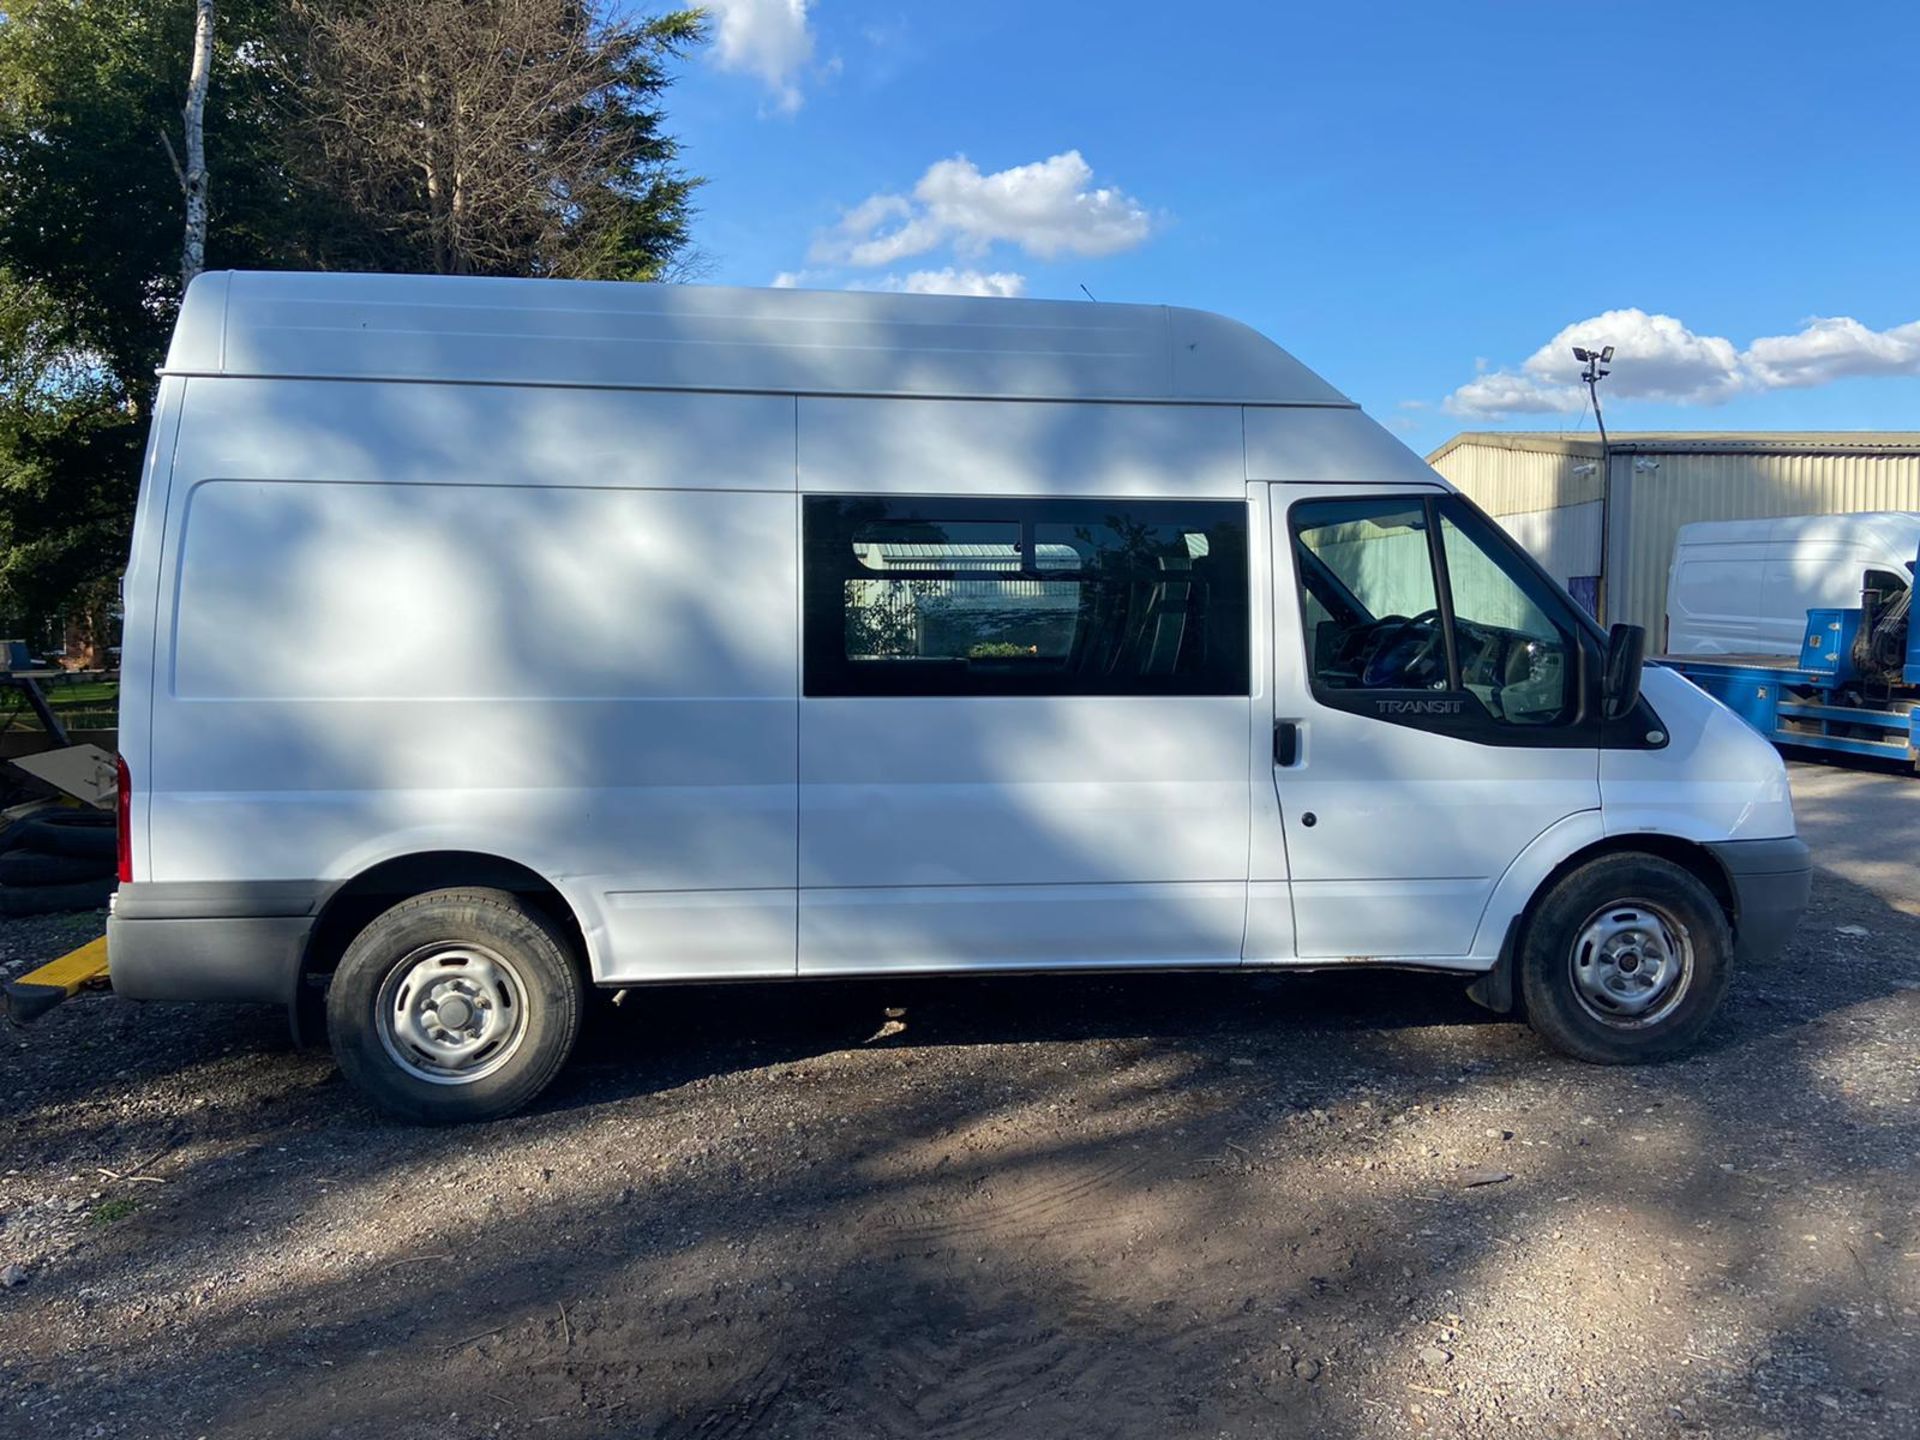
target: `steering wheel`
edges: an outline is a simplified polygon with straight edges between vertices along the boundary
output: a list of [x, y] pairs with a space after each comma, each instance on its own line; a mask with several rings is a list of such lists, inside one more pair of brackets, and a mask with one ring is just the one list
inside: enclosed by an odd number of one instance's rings
[[1405, 619], [1390, 617], [1380, 625], [1368, 649], [1361, 675], [1362, 685], [1368, 688], [1419, 687], [1421, 669], [1429, 663], [1444, 635], [1439, 609], [1432, 608]]

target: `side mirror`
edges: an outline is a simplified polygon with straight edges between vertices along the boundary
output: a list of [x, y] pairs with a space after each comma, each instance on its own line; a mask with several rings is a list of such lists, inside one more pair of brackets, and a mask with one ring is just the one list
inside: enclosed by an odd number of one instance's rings
[[1646, 633], [1643, 626], [1615, 623], [1609, 633], [1602, 678], [1603, 715], [1610, 720], [1629, 714], [1639, 699], [1646, 651]]

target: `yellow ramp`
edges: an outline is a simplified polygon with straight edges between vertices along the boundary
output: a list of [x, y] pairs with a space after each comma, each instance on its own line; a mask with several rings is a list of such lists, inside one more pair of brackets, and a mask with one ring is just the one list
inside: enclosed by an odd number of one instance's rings
[[5, 985], [8, 1017], [21, 1025], [29, 1022], [88, 985], [104, 984], [108, 977], [107, 941], [103, 936]]

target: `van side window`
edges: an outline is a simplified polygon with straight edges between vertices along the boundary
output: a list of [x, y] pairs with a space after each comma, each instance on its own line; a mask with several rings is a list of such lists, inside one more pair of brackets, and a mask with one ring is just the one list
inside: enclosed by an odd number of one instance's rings
[[804, 500], [804, 689], [808, 696], [1161, 695], [1244, 695], [1249, 693], [1247, 527], [1246, 506], [1235, 502], [810, 496]]
[[1303, 502], [1290, 511], [1311, 685], [1331, 705], [1385, 715], [1362, 692], [1403, 691], [1435, 692], [1459, 697], [1460, 704], [1394, 709], [1393, 715], [1457, 717], [1459, 729], [1554, 726], [1578, 718], [1579, 643], [1569, 607], [1470, 506], [1452, 496], [1435, 499], [1397, 497]]

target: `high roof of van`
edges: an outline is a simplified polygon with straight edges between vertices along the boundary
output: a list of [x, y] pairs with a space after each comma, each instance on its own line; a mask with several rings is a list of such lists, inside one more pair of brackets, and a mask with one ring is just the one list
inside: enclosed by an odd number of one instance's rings
[[402, 380], [811, 394], [1351, 407], [1353, 403], [1277, 345], [1243, 324], [1210, 313], [1166, 306], [658, 284], [435, 276], [212, 271], [195, 279], [184, 302], [165, 367], [165, 374]]
[[1871, 511], [1714, 521], [1694, 521], [1678, 527], [1677, 545], [1750, 544], [1754, 542], [1869, 545], [1884, 548], [1904, 561], [1911, 560], [1920, 541], [1920, 513], [1909, 511]]

